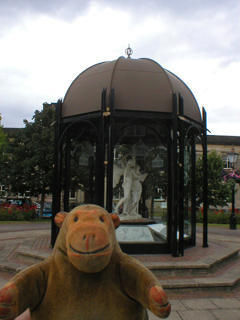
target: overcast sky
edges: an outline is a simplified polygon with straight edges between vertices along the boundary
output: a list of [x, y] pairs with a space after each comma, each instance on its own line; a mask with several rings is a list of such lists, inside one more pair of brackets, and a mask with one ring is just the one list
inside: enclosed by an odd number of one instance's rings
[[58, 98], [63, 98], [68, 88], [75, 77], [87, 68], [99, 62], [115, 60], [120, 56], [125, 56], [125, 50], [129, 43], [133, 51], [132, 58], [149, 58], [155, 60], [164, 68], [174, 73], [187, 84], [195, 96], [200, 108], [204, 105], [208, 116], [208, 127], [212, 134], [240, 136], [240, 101], [239, 97], [240, 53], [240, 0], [98, 0], [94, 1], [78, 0], [0, 0], [0, 111], [4, 127], [24, 127], [23, 119], [31, 120], [35, 110], [41, 110], [44, 102], [57, 102]]

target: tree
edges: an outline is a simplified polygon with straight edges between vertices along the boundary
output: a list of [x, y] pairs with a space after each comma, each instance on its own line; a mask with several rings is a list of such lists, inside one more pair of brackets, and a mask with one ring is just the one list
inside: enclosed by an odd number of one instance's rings
[[7, 138], [6, 133], [5, 135], [2, 128], [4, 127], [1, 125], [1, 122], [2, 118], [0, 114], [0, 152], [2, 153], [5, 146], [6, 146], [7, 142]]
[[[7, 145], [7, 136], [8, 135], [4, 134], [3, 130], [3, 126], [1, 125], [1, 121], [2, 119], [0, 115], [0, 160], [1, 166], [0, 166], [2, 169], [4, 162], [5, 164], [5, 149]], [[3, 185], [5, 184], [3, 182], [0, 175], [0, 184]], [[2, 196], [2, 188], [0, 191], [0, 195]], [[0, 170], [1, 172], [1, 168]]]
[[[216, 150], [211, 150], [207, 157], [207, 166], [208, 168], [207, 172], [208, 178], [208, 205], [211, 205], [215, 207], [220, 206], [225, 206], [229, 200], [231, 196], [231, 187], [229, 183], [223, 179], [223, 174], [224, 162], [221, 157]], [[203, 168], [203, 162], [202, 157], [199, 157], [196, 162], [196, 198], [198, 207], [203, 201], [203, 174], [202, 176]]]
[[36, 196], [41, 195], [41, 208], [40, 217], [42, 217], [42, 211], [44, 204], [45, 195], [52, 192], [53, 180], [53, 169], [54, 131], [52, 126], [51, 126], [55, 118], [55, 111], [53, 106], [44, 102], [42, 111], [36, 110], [31, 122], [24, 120], [25, 127], [17, 135], [8, 145], [7, 150], [8, 160], [5, 159], [5, 170], [1, 170], [1, 176], [5, 183], [7, 185], [11, 186], [11, 192], [20, 193], [26, 193], [28, 190], [32, 196]]

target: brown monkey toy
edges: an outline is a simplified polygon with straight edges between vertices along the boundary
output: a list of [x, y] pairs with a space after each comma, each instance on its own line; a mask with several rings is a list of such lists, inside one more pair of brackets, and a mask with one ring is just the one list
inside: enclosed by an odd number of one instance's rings
[[29, 308], [32, 320], [145, 320], [147, 308], [160, 318], [167, 318], [172, 310], [166, 294], [153, 274], [138, 261], [122, 252], [116, 239], [115, 230], [120, 224], [119, 217], [115, 214], [109, 215], [107, 211], [97, 205], [84, 205], [73, 209], [70, 213], [58, 213], [55, 218], [56, 224], [61, 228], [51, 256], [42, 262], [26, 269], [15, 276], [3, 288], [0, 292], [0, 319], [12, 320]]

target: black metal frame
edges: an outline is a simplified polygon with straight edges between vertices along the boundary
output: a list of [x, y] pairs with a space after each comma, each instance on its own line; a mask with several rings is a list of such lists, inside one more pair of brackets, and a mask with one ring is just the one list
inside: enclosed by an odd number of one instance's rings
[[[115, 120], [128, 116], [129, 122], [137, 119], [150, 120], [165, 129], [167, 137], [168, 173], [168, 193], [167, 244], [144, 244], [134, 245], [129, 243], [121, 245], [124, 251], [130, 253], [172, 253], [173, 257], [184, 256], [184, 245], [196, 246], [196, 234], [195, 165], [196, 156], [195, 137], [198, 136], [201, 138], [203, 151], [203, 197], [204, 201], [203, 206], [204, 211], [203, 226], [203, 247], [208, 247], [207, 232], [207, 160], [206, 113], [204, 109], [202, 110], [203, 120], [202, 125], [184, 116], [184, 101], [180, 93], [173, 93], [173, 106], [172, 113], [162, 113], [144, 112], [124, 111], [116, 110], [114, 106], [114, 90], [112, 89], [110, 93], [110, 102], [107, 108], [107, 87], [102, 90], [101, 107], [101, 111], [96, 113], [79, 115], [69, 118], [62, 119], [61, 111], [62, 109], [62, 102], [60, 99], [56, 104], [56, 113], [55, 134], [54, 167], [53, 211], [52, 220], [52, 237], [51, 242], [53, 246], [59, 231], [54, 222], [54, 216], [60, 211], [61, 189], [64, 188], [64, 210], [68, 212], [69, 206], [69, 176], [70, 164], [69, 160], [70, 156], [70, 135], [72, 126], [77, 123], [85, 124], [93, 127], [96, 134], [99, 164], [97, 169], [98, 183], [98, 193], [97, 204], [101, 206], [106, 205], [106, 209], [110, 212], [112, 211], [112, 204], [113, 192], [112, 188], [113, 174], [113, 151], [116, 140], [117, 134], [115, 127]], [[192, 210], [191, 223], [191, 237], [190, 241], [184, 240], [184, 165], [185, 140], [187, 136], [190, 137], [192, 166], [191, 177]], [[65, 170], [63, 174], [63, 152], [65, 152]], [[107, 196], [104, 201], [105, 180], [106, 182]], [[65, 151], [63, 151], [63, 141], [65, 138], [66, 144]], [[64, 186], [62, 186], [62, 175], [64, 175]], [[97, 126], [93, 123], [97, 118]], [[177, 235], [179, 231], [179, 240]]]

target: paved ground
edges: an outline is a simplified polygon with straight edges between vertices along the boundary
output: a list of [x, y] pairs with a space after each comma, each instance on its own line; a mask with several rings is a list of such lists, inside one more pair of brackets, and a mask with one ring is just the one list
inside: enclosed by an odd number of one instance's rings
[[[169, 294], [172, 306], [172, 312], [168, 319], [173, 320], [240, 320], [240, 289], [238, 288], [232, 291], [218, 292], [217, 286], [215, 291], [207, 292], [186, 292], [185, 297], [181, 294], [181, 298], [179, 299], [176, 294]], [[198, 259], [198, 262], [205, 261], [208, 254], [213, 255], [221, 252], [221, 248], [228, 245], [239, 247], [240, 241], [240, 230], [234, 230], [218, 227], [209, 227], [209, 232], [208, 236], [209, 244], [209, 248], [203, 248], [197, 245], [196, 248], [185, 250], [185, 256], [181, 258], [173, 258], [169, 255], [164, 255], [164, 260], [168, 260], [181, 261], [181, 263], [192, 263]], [[202, 227], [197, 227], [197, 235], [198, 243], [202, 241]], [[159, 319], [151, 314], [149, 314], [149, 319], [154, 320]]]
[[[48, 221], [45, 223], [34, 223], [12, 224], [0, 225], [0, 288], [14, 275], [10, 272], [16, 270], [19, 271], [32, 263], [33, 259], [40, 259], [46, 257], [51, 253], [50, 242], [50, 237], [51, 227]], [[215, 291], [207, 292], [192, 292], [188, 291], [184, 294], [178, 295], [169, 291], [169, 296], [172, 306], [172, 311], [169, 320], [209, 320], [213, 319], [224, 320], [240, 320], [240, 289], [236, 288], [235, 290], [223, 292], [219, 292], [217, 285]], [[146, 264], [163, 263], [170, 263], [179, 265], [200, 263], [214, 256], [221, 255], [222, 250], [228, 246], [240, 248], [240, 230], [231, 230], [224, 228], [219, 228], [213, 227], [209, 228], [209, 248], [202, 248], [202, 229], [198, 226], [197, 233], [197, 247], [185, 250], [185, 257], [178, 258], [174, 258], [170, 255], [152, 255], [136, 256], [138, 259]], [[154, 320], [159, 319], [149, 312], [149, 319]], [[204, 279], [207, 283], [208, 278]]]

